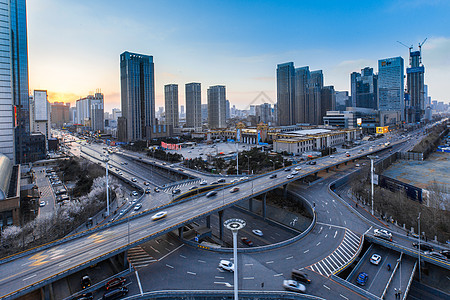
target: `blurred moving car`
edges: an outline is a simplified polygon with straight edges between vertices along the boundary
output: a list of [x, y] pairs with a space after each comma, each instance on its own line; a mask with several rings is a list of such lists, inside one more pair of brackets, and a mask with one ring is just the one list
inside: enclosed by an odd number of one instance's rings
[[283, 286], [286, 290], [296, 292], [305, 293], [306, 291], [306, 287], [302, 284], [294, 280], [284, 280], [283, 282]]
[[234, 272], [234, 264], [231, 262], [227, 260], [220, 260], [219, 264], [219, 268], [220, 268], [227, 271], [232, 272]]
[[296, 281], [307, 283], [311, 283], [311, 281], [308, 277], [306, 273], [302, 272], [301, 271], [296, 269], [292, 269], [291, 274], [291, 278]]
[[153, 221], [158, 220], [162, 218], [166, 217], [167, 213], [166, 211], [163, 211], [159, 212], [153, 215], [151, 218]]
[[241, 240], [242, 242], [248, 246], [252, 247], [254, 245], [252, 241], [246, 237], [242, 237]]

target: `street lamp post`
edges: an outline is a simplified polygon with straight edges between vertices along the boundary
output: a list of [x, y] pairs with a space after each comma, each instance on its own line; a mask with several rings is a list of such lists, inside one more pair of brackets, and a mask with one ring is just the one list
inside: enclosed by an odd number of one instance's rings
[[374, 214], [374, 172], [374, 166], [373, 161], [375, 157], [373, 156], [368, 156], [368, 157], [371, 161], [371, 212], [373, 216]]
[[399, 286], [399, 292], [401, 297], [402, 286], [401, 275], [401, 257], [396, 261], [399, 263], [400, 277], [399, 276], [400, 281]]
[[101, 155], [103, 158], [104, 163], [105, 161], [106, 177], [106, 189], [107, 207], [107, 211], [106, 216], [109, 216], [110, 214], [109, 196], [109, 185], [108, 174], [109, 164], [108, 166], [109, 159], [109, 155], [107, 154], [105, 155]]
[[421, 250], [420, 249], [421, 244], [420, 229], [420, 219], [421, 213], [420, 211], [417, 220], [418, 218], [418, 232], [419, 236], [418, 249], [418, 254], [419, 276], [419, 283], [421, 280], [421, 263], [420, 258], [421, 260], [421, 253], [420, 255]]
[[236, 141], [236, 163], [237, 175], [239, 175], [239, 148], [238, 141]]
[[233, 249], [234, 271], [234, 300], [238, 300], [238, 271], [237, 250], [237, 237], [238, 231], [244, 227], [245, 227], [246, 223], [244, 220], [238, 219], [230, 219], [224, 222], [224, 226], [232, 231], [233, 239]]

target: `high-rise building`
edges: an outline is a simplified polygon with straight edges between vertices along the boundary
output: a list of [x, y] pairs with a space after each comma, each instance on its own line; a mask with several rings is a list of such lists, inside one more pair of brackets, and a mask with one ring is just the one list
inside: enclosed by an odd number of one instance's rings
[[377, 94], [378, 98], [378, 109], [381, 111], [399, 111], [403, 117], [404, 115], [404, 62], [402, 57], [396, 57], [392, 58], [382, 59], [378, 61], [378, 90]]
[[210, 129], [217, 128], [226, 128], [226, 90], [225, 86], [218, 85], [209, 87], [207, 91], [208, 111], [208, 124]]
[[307, 116], [306, 123], [314, 124], [315, 125], [322, 124], [322, 120], [321, 115], [322, 111], [321, 104], [322, 99], [321, 94], [323, 86], [323, 73], [321, 69], [316, 71], [311, 71], [310, 76], [310, 81], [308, 85], [309, 95], [308, 93], [307, 112]]
[[164, 86], [165, 100], [165, 123], [166, 125], [170, 125], [174, 128], [175, 128], [179, 127], [179, 123], [178, 100], [178, 85], [176, 84], [169, 84]]
[[350, 99], [348, 91], [337, 91], [335, 92], [336, 104], [336, 110], [339, 111], [345, 111], [346, 109], [346, 107], [348, 107], [352, 106], [351, 97]]
[[121, 102], [122, 120], [118, 122], [118, 126], [125, 126], [124, 130], [118, 127], [118, 131], [125, 134], [120, 137], [123, 141], [133, 141], [146, 139], [147, 135], [147, 129], [155, 124], [155, 94], [154, 67], [153, 56], [125, 52], [120, 55], [121, 89]]
[[201, 114], [202, 122], [206, 122], [208, 119], [208, 104], [201, 104]]
[[91, 113], [90, 117], [91, 123], [91, 127], [92, 131], [97, 132], [103, 132], [104, 130], [104, 110], [103, 101], [101, 102], [93, 102], [91, 105], [91, 110], [90, 108]]
[[351, 73], [351, 91], [352, 103], [354, 107], [359, 107], [366, 108], [377, 109], [377, 75], [374, 75], [373, 68], [367, 67], [363, 69], [362, 68], [361, 73], [355, 72]]
[[277, 105], [278, 121], [278, 125], [282, 126], [295, 124], [295, 90], [294, 86], [295, 82], [295, 77], [294, 62], [287, 62], [289, 63], [277, 64]]
[[424, 74], [425, 70], [422, 62], [421, 51], [421, 47], [419, 47], [419, 51], [410, 51], [409, 56], [410, 54], [410, 67], [406, 69], [407, 75], [407, 92], [409, 96], [409, 107], [406, 107], [406, 121], [409, 123], [421, 122], [420, 121], [424, 114], [425, 110], [425, 95]]
[[[75, 123], [83, 125], [89, 130], [97, 131], [99, 130], [103, 130], [103, 127], [100, 126], [100, 118], [102, 124], [104, 119], [103, 111], [104, 95], [98, 91], [95, 95], [88, 95], [87, 97], [78, 99], [76, 102], [77, 117]], [[98, 114], [96, 117], [96, 122], [98, 122], [95, 126], [93, 123], [93, 113], [92, 108], [95, 107], [95, 113], [99, 113], [100, 110], [102, 114], [101, 118]]]
[[230, 119], [230, 101], [228, 100], [226, 100], [226, 120]]
[[50, 105], [48, 101], [47, 90], [34, 90], [33, 99], [30, 106], [32, 118], [31, 119], [31, 127], [33, 132], [42, 133], [45, 137], [46, 145], [46, 149], [48, 149], [48, 145], [47, 141], [51, 136], [51, 126]]
[[321, 93], [321, 104], [320, 117], [321, 119], [318, 124], [323, 124], [323, 119], [326, 115], [327, 111], [334, 111], [336, 108], [336, 98], [335, 93], [334, 86], [326, 86], [322, 88]]
[[112, 119], [117, 121], [118, 117], [120, 117], [122, 114], [120, 109], [118, 108], [113, 108], [112, 111]]
[[260, 105], [257, 105], [255, 108], [256, 113], [255, 114], [257, 119], [257, 123], [261, 123], [260, 122], [270, 125], [270, 124], [272, 121], [272, 108], [270, 103], [264, 103]]
[[295, 108], [295, 120], [294, 124], [297, 123], [307, 123], [309, 113], [308, 108], [309, 108], [308, 104], [309, 94], [308, 88], [310, 80], [310, 76], [311, 74], [308, 66], [297, 68], [295, 70], [295, 103], [296, 101]]
[[69, 117], [70, 103], [58, 102], [53, 102], [51, 105], [51, 124], [57, 128], [62, 128], [65, 123], [69, 123], [70, 121]]
[[186, 126], [189, 128], [201, 128], [202, 122], [202, 118], [201, 95], [201, 83], [189, 83], [185, 85], [185, 93], [186, 101], [185, 99], [186, 107]]

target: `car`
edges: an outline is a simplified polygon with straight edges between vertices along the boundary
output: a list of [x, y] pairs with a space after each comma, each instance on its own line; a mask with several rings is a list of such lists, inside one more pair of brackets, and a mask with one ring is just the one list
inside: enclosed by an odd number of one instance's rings
[[131, 194], [131, 196], [136, 196], [134, 197], [138, 196], [138, 192], [136, 191], [132, 191]]
[[243, 181], [249, 179], [247, 176], [243, 176], [245, 177], [241, 177], [239, 180], [239, 181]]
[[134, 208], [134, 211], [138, 211], [142, 206], [142, 203], [137, 204]]
[[253, 229], [252, 232], [254, 234], [258, 236], [263, 236], [263, 232], [261, 230], [257, 229]]
[[119, 213], [119, 217], [123, 216], [126, 212], [125, 208], [124, 210], [123, 208]]
[[220, 183], [224, 183], [227, 181], [223, 178], [221, 178], [217, 181]]
[[446, 257], [448, 259], [450, 259], [450, 250], [441, 250], [440, 253]]
[[239, 191], [239, 187], [235, 187], [231, 189], [230, 192], [230, 193], [234, 193]]
[[124, 277], [117, 277], [108, 281], [105, 286], [106, 290], [109, 290], [114, 289], [118, 287], [120, 287], [126, 282], [126, 278]]
[[121, 176], [124, 174], [120, 171], [118, 174]]
[[119, 169], [117, 168], [115, 168], [115, 171], [119, 171]]
[[131, 182], [137, 182], [137, 179], [133, 177], [131, 180], [133, 181]]
[[294, 171], [291, 172], [291, 175], [296, 175], [300, 172], [294, 170]]
[[360, 167], [360, 164], [357, 164], [354, 166], [359, 167]]
[[428, 255], [434, 258], [439, 259], [445, 261], [447, 261], [447, 257], [444, 255], [438, 252], [430, 252]]
[[155, 221], [163, 218], [167, 216], [167, 211], [162, 211], [160, 212], [159, 212], [155, 214], [151, 217], [152, 221]]
[[150, 188], [146, 188], [145, 190], [145, 194], [150, 194], [151, 193], [151, 189]]
[[220, 183], [217, 181], [213, 181], [210, 183], [210, 185], [214, 185]]
[[[426, 251], [431, 252], [435, 249], [429, 244], [425, 243], [421, 243], [420, 246], [421, 251]], [[412, 243], [413, 247], [418, 248], [418, 243], [414, 242], [416, 243]]]
[[158, 187], [155, 187], [154, 190], [154, 192], [159, 193], [157, 192], [161, 192], [160, 191]]
[[195, 186], [191, 186], [189, 189], [189, 190], [193, 190], [198, 188], [198, 187], [194, 185]]
[[358, 283], [360, 285], [364, 286], [366, 283], [368, 279], [368, 274], [364, 272], [360, 272], [358, 275], [357, 280], [356, 278], [356, 283]]
[[207, 185], [207, 181], [203, 180], [198, 184], [203, 185]]
[[346, 154], [346, 157], [350, 157], [350, 154]]
[[294, 170], [296, 171], [300, 171], [301, 169], [302, 168], [298, 166], [297, 168], [296, 166]]
[[178, 188], [174, 189], [173, 188], [172, 193], [173, 195], [181, 193], [181, 190]]
[[273, 174], [268, 177], [271, 179], [278, 177], [277, 176], [277, 174]]
[[292, 169], [290, 168], [285, 168], [284, 171], [286, 172], [288, 172]]
[[88, 293], [84, 293], [80, 295], [76, 298], [74, 299], [81, 300], [91, 300], [93, 299], [93, 295], [92, 292], [86, 292]]
[[147, 185], [148, 187], [149, 183], [145, 181], [143, 183], [146, 187]]
[[220, 260], [219, 264], [219, 268], [223, 269], [224, 270], [231, 272], [234, 272], [234, 263], [231, 262], [227, 260]]
[[126, 287], [120, 287], [116, 289], [114, 289], [105, 293], [102, 298], [103, 300], [116, 299], [117, 299], [127, 294], [128, 292], [128, 288]]
[[238, 179], [233, 179], [233, 181], [232, 179], [230, 183], [233, 184], [239, 181]]
[[381, 256], [377, 254], [373, 254], [370, 259], [370, 262], [375, 265], [379, 265], [379, 262], [380, 264], [382, 258]]
[[217, 195], [217, 191], [211, 191], [207, 193], [206, 196], [207, 197], [211, 197]]
[[241, 237], [241, 241], [248, 246], [252, 247], [254, 245], [252, 241], [246, 237]]
[[302, 284], [294, 280], [283, 280], [283, 288], [284, 288], [289, 291], [304, 293], [306, 292], [306, 287]]
[[301, 272], [301, 271], [296, 269], [292, 269], [291, 273], [291, 277], [293, 280], [307, 283], [311, 283], [311, 281], [308, 277], [306, 273]]
[[39, 206], [42, 207], [46, 205], [46, 202], [44, 201], [40, 201], [40, 202]]
[[316, 161], [310, 161], [306, 164], [312, 165], [316, 165]]
[[188, 153], [191, 153], [193, 151], [189, 150]]
[[335, 156], [331, 155], [330, 154], [329, 158], [335, 158]]
[[381, 229], [375, 229], [374, 232], [374, 236], [377, 237], [382, 238], [387, 240], [392, 241], [392, 233], [388, 232], [387, 230]]
[[287, 179], [291, 179], [295, 177], [291, 174], [287, 176]]
[[86, 288], [91, 286], [92, 283], [90, 277], [87, 275], [86, 275], [81, 278], [81, 283], [82, 289], [86, 289]]

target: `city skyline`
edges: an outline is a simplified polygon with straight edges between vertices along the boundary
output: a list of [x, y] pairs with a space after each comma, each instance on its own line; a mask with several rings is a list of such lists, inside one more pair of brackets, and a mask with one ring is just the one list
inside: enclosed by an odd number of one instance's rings
[[[325, 75], [324, 85], [334, 85], [337, 91], [350, 90], [349, 73], [371, 66], [377, 72], [377, 61], [385, 57], [402, 56], [406, 61], [409, 51], [395, 41], [401, 41], [416, 48], [427, 36], [428, 40], [423, 49], [423, 61], [426, 66], [425, 82], [429, 87], [429, 93], [434, 100], [447, 102], [445, 79], [449, 77], [450, 27], [446, 18], [450, 10], [450, 5], [444, 1], [382, 2], [371, 2], [362, 6], [352, 1], [343, 4], [327, 1], [317, 4], [303, 4], [285, 3], [281, 6], [269, 1], [256, 4], [220, 3], [221, 15], [213, 14], [218, 8], [218, 3], [199, 4], [192, 6], [182, 2], [160, 3], [133, 2], [140, 5], [119, 6], [117, 1], [98, 1], [86, 4], [69, 1], [44, 0], [28, 3], [30, 89], [48, 89], [50, 101], [74, 100], [100, 88], [105, 95], [105, 110], [110, 112], [113, 107], [120, 107], [120, 76], [117, 57], [125, 50], [153, 55], [155, 63], [155, 94], [157, 106], [164, 106], [164, 85], [170, 83], [184, 84], [190, 82], [200, 82], [203, 86], [226, 85], [230, 103], [242, 109], [247, 107], [261, 91], [265, 92], [272, 102], [276, 103], [276, 64], [293, 61], [300, 65], [308, 65], [313, 69], [322, 69]], [[169, 22], [162, 17], [167, 10], [174, 14]], [[182, 88], [180, 94], [180, 104], [184, 102], [185, 96]], [[206, 88], [202, 92], [202, 101], [206, 104]], [[312, 31], [308, 29], [312, 22], [317, 30]], [[96, 16], [102, 10], [102, 22]], [[329, 12], [322, 11], [325, 3]], [[264, 17], [270, 10], [270, 19]], [[357, 25], [365, 22], [370, 22], [364, 26]]]

